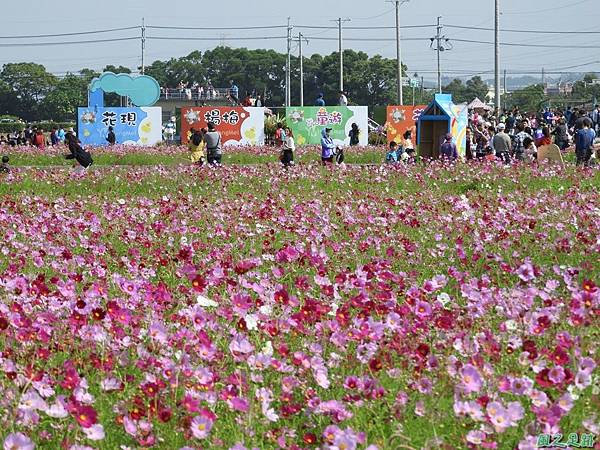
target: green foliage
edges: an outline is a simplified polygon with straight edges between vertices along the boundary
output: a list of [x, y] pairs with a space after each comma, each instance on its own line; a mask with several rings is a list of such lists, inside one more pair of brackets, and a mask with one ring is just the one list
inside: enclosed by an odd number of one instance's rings
[[[269, 106], [281, 106], [284, 102], [286, 56], [273, 50], [251, 50], [240, 48], [217, 47], [204, 53], [197, 51], [183, 58], [173, 58], [168, 61], [156, 61], [146, 68], [146, 73], [157, 79], [162, 87], [175, 88], [182, 82], [191, 84], [197, 82], [202, 84], [210, 82], [216, 87], [229, 86], [230, 80], [234, 80], [240, 89], [240, 95], [254, 91], [258, 94], [265, 94], [269, 100]], [[356, 105], [387, 105], [396, 101], [396, 61], [378, 56], [370, 57], [365, 53], [352, 50], [344, 50], [345, 89], [348, 93], [350, 102]], [[326, 56], [314, 55], [304, 58], [304, 101], [306, 105], [312, 104], [318, 93], [323, 92], [328, 104], [337, 104], [339, 88], [339, 55], [337, 52]], [[300, 86], [299, 58], [294, 55], [291, 59], [292, 68], [291, 79], [292, 103], [298, 105]], [[412, 91], [407, 88], [404, 95], [409, 95]]]
[[0, 73], [0, 99], [3, 100], [4, 108], [4, 113], [13, 114], [22, 117], [27, 120], [38, 120], [42, 118], [42, 112], [39, 107], [40, 103], [51, 91], [56, 86], [58, 81], [55, 76], [47, 72], [43, 65], [32, 63], [11, 63], [5, 65]]
[[277, 114], [277, 115], [268, 116], [265, 120], [265, 134], [267, 138], [273, 138], [277, 129], [277, 126], [280, 122], [284, 126], [286, 126], [286, 120], [285, 116], [281, 116]]
[[510, 108], [518, 107], [524, 111], [534, 111], [538, 110], [544, 101], [545, 98], [543, 85], [537, 85], [529, 86], [525, 88], [506, 95], [504, 99], [507, 107]]
[[451, 94], [455, 103], [469, 103], [477, 98], [485, 102], [486, 101], [489, 88], [487, 84], [482, 80], [480, 76], [475, 76], [464, 83], [459, 79], [455, 79], [443, 88], [443, 92]]
[[55, 120], [69, 120], [76, 116], [78, 106], [86, 105], [87, 101], [87, 92], [88, 82], [83, 78], [74, 74], [69, 74], [58, 82], [56, 86], [44, 99], [42, 103], [42, 108], [45, 114], [45, 118], [51, 118]]

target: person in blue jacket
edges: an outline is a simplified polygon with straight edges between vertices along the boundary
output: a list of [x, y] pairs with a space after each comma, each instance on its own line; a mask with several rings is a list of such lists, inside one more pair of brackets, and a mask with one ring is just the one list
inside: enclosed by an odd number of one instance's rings
[[333, 130], [330, 128], [325, 128], [322, 132], [322, 137], [321, 141], [322, 149], [322, 155], [321, 157], [323, 164], [332, 163], [335, 155], [334, 156], [335, 150], [335, 146], [333, 140], [330, 135], [330, 132]]
[[323, 107], [326, 105], [324, 100], [324, 96], [323, 93], [320, 93], [317, 98], [315, 102], [315, 106]]

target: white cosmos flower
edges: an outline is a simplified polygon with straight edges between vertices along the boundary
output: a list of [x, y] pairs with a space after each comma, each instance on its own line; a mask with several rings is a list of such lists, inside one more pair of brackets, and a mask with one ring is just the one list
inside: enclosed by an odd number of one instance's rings
[[218, 303], [201, 295], [198, 295], [197, 300], [197, 305], [204, 307], [217, 307]]
[[258, 317], [254, 314], [248, 314], [245, 316], [246, 328], [249, 330], [255, 330], [257, 329], [258, 321]]
[[451, 300], [451, 299], [448, 293], [442, 292], [437, 296], [437, 300], [445, 307]]

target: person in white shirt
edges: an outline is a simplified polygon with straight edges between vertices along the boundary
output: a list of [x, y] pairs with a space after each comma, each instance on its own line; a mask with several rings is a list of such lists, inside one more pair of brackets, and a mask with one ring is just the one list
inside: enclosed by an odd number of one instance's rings
[[283, 143], [281, 154], [281, 161], [284, 167], [287, 168], [294, 163], [294, 159], [295, 143], [293, 136], [292, 130], [288, 127], [286, 127], [285, 132], [285, 139]]
[[346, 106], [348, 105], [348, 101], [347, 97], [343, 91], [340, 91], [339, 104], [341, 106]]

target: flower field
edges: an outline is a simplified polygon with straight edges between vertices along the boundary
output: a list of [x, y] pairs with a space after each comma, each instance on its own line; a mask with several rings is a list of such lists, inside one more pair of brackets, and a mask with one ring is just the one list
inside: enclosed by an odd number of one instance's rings
[[[153, 147], [144, 147], [116, 145], [112, 147], [85, 147], [90, 151], [97, 166], [132, 165], [138, 166], [161, 165], [179, 165], [189, 163], [189, 152], [187, 146], [175, 145], [164, 145]], [[10, 153], [11, 165], [18, 166], [32, 166], [36, 167], [70, 165], [69, 161], [64, 160], [63, 155], [70, 153], [65, 146], [48, 147], [44, 149], [28, 146], [0, 148], [0, 154]], [[278, 161], [279, 148], [270, 146], [255, 146], [251, 147], [228, 147], [224, 149], [223, 160], [224, 164], [255, 164], [272, 163]], [[346, 150], [346, 163], [377, 164], [383, 162], [386, 150], [379, 147], [370, 147], [354, 147]], [[298, 147], [295, 153], [296, 162], [307, 163], [320, 161], [321, 148], [314, 146]]]
[[83, 178], [66, 169], [17, 168], [0, 179], [0, 255], [0, 439], [5, 449], [330, 449], [535, 449], [539, 434], [600, 434], [600, 287], [600, 172], [588, 170], [501, 166], [490, 163], [446, 165], [322, 167], [309, 162], [285, 171], [275, 164], [226, 165], [217, 169], [175, 165], [91, 169]]

